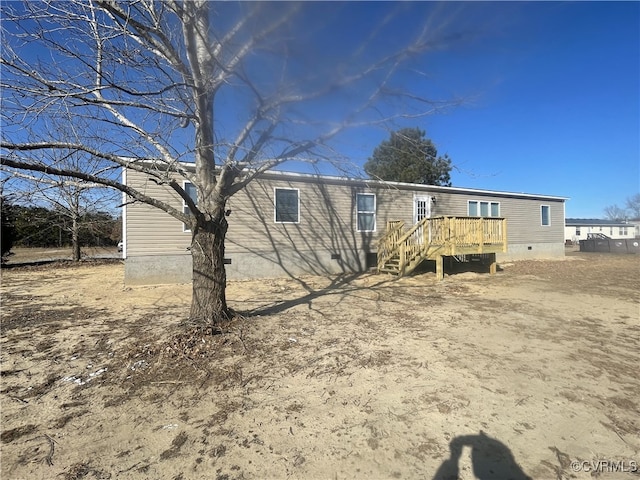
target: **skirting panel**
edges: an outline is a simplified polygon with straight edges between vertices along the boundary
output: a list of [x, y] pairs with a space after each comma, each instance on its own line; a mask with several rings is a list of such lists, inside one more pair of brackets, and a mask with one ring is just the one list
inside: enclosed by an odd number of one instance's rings
[[[289, 252], [278, 254], [273, 252], [257, 253], [234, 253], [226, 256], [225, 265], [228, 279], [278, 278], [295, 277], [306, 275], [318, 275], [322, 276], [361, 272], [367, 269], [367, 255], [364, 251], [359, 253], [348, 251], [316, 251], [312, 252]], [[129, 257], [125, 260], [125, 283], [129, 285], [140, 285], [188, 283], [192, 281], [192, 261], [190, 255], [151, 256]]]
[[[325, 276], [338, 274], [363, 272], [372, 266], [371, 255], [364, 252], [340, 251], [323, 251], [303, 252], [290, 252], [235, 253], [227, 255], [226, 264], [227, 279], [282, 278], [309, 275]], [[192, 282], [192, 261], [190, 255], [156, 255], [152, 256], [128, 257], [125, 261], [125, 283], [129, 285], [142, 285], [188, 283]], [[510, 244], [507, 253], [497, 253], [497, 261], [502, 262], [531, 259], [563, 258], [565, 254], [564, 244], [532, 244]]]
[[502, 262], [522, 260], [533, 259], [552, 259], [563, 258], [565, 255], [565, 249], [564, 244], [560, 243], [555, 244], [545, 243], [530, 243], [526, 244], [509, 244], [507, 253], [497, 253], [497, 261]]

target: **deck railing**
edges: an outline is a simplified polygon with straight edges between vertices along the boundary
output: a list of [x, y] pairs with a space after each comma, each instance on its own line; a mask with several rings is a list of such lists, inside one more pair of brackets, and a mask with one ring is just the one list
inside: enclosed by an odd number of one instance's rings
[[408, 231], [404, 232], [404, 222], [400, 221], [388, 222], [385, 234], [380, 238], [378, 246], [378, 269], [382, 270], [391, 260], [396, 259], [399, 273], [403, 273], [407, 266], [418, 263], [425, 258], [473, 253], [494, 253], [498, 251], [507, 252], [507, 237], [506, 222], [505, 218], [461, 217], [444, 216], [426, 218], [411, 227]]
[[448, 232], [448, 239], [446, 240], [450, 251], [449, 255], [455, 255], [459, 249], [477, 249], [477, 253], [484, 253], [485, 247], [490, 247], [494, 253], [497, 247], [502, 247], [502, 251], [506, 252], [507, 241], [506, 232], [506, 219], [502, 218], [466, 217], [444, 217], [445, 226], [444, 230]]

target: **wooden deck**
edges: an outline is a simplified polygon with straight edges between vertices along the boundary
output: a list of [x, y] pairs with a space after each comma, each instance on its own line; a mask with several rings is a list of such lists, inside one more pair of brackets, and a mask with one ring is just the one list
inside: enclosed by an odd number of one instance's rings
[[400, 276], [410, 273], [424, 260], [436, 260], [436, 272], [439, 278], [443, 279], [443, 257], [473, 254], [490, 254], [492, 258], [490, 273], [495, 273], [495, 253], [507, 251], [507, 226], [505, 218], [463, 217], [442, 216], [426, 218], [405, 231], [404, 222], [400, 221], [388, 222], [386, 232], [380, 239], [378, 245], [378, 271], [392, 273]]

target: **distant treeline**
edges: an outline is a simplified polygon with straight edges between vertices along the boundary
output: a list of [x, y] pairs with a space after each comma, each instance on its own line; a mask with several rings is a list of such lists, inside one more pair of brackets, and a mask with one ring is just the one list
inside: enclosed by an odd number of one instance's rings
[[[34, 206], [9, 205], [5, 204], [3, 210], [3, 222], [8, 221], [13, 231], [13, 247], [66, 247], [72, 245], [72, 234], [74, 227], [73, 219], [68, 213]], [[76, 225], [79, 243], [82, 247], [93, 246], [107, 246], [116, 245], [121, 238], [121, 219], [104, 212], [94, 212], [80, 215], [76, 219]]]

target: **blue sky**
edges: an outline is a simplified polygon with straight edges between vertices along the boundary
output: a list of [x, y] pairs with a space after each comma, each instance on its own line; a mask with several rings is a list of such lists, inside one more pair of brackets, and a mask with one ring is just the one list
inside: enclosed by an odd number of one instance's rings
[[[547, 194], [571, 197], [566, 206], [566, 217], [603, 217], [603, 207], [613, 204], [623, 206], [626, 198], [640, 191], [640, 2], [567, 2], [505, 3], [460, 4], [453, 23], [460, 22], [461, 32], [475, 22], [475, 36], [429, 57], [430, 88], [437, 87], [443, 93], [465, 99], [464, 104], [449, 111], [405, 124], [423, 128], [438, 147], [440, 154], [448, 153], [456, 167], [452, 175], [453, 186]], [[354, 147], [352, 155], [356, 162], [364, 162], [371, 152], [368, 141]], [[387, 137], [383, 131], [366, 140], [377, 143]]]
[[[303, 3], [302, 22], [292, 24], [289, 47], [297, 61], [286, 66], [307, 74], [329, 66], [372, 34], [376, 27], [391, 11], [398, 14], [374, 37], [362, 59], [401, 47], [426, 25], [435, 39], [447, 39], [430, 53], [405, 64], [408, 74], [398, 76], [398, 84], [421, 96], [438, 100], [461, 99], [461, 105], [427, 117], [397, 120], [392, 128], [421, 127], [437, 146], [440, 154], [448, 154], [454, 163], [453, 186], [568, 196], [566, 217], [602, 217], [604, 207], [614, 204], [623, 205], [626, 198], [640, 191], [640, 2], [344, 2]], [[335, 140], [336, 150], [360, 167], [389, 132], [379, 127], [348, 131]], [[318, 102], [304, 115], [343, 114], [351, 98], [367, 92], [346, 91], [329, 103]], [[224, 108], [228, 108], [227, 124], [219, 122], [221, 137], [232, 137], [233, 126], [239, 118], [238, 100], [232, 88]], [[228, 22], [228, 13], [245, 8], [248, 4], [216, 4], [222, 23]], [[288, 4], [265, 4], [265, 14], [276, 18]], [[46, 58], [46, 52], [28, 48], [23, 54]], [[265, 63], [256, 63], [262, 79], [270, 59], [267, 55]], [[403, 110], [401, 101], [389, 107]], [[277, 61], [271, 74], [279, 75]], [[312, 81], [324, 81], [320, 73]], [[296, 170], [295, 163], [283, 168]]]

